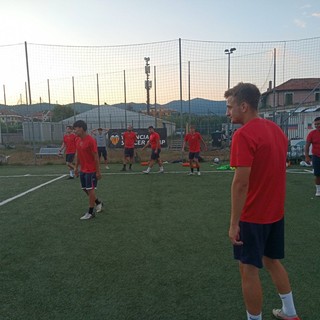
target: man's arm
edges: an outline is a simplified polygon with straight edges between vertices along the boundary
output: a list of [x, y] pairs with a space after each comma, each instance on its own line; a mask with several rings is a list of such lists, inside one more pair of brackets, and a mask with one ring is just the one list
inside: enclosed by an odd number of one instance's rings
[[144, 147], [142, 147], [141, 151], [142, 149], [142, 151], [147, 147], [150, 145], [150, 140], [148, 140]]
[[234, 176], [231, 188], [231, 212], [229, 233], [229, 237], [231, 241], [234, 245], [242, 245], [242, 243], [239, 239], [239, 231], [240, 233], [239, 223], [242, 210], [245, 204], [246, 199], [249, 185], [249, 180], [251, 169], [250, 167], [237, 167]]
[[93, 152], [94, 159], [96, 167], [96, 176], [98, 180], [101, 179], [102, 175], [101, 177], [100, 164], [100, 163], [99, 159], [98, 154], [97, 152]]
[[59, 150], [60, 155], [61, 154], [63, 150], [66, 146], [64, 140]]
[[311, 142], [307, 141], [306, 140], [305, 151], [305, 161], [308, 163], [310, 163], [311, 159], [309, 155], [309, 153]]
[[203, 138], [201, 137], [203, 136], [200, 136], [202, 144], [203, 144], [205, 152], [206, 150], [207, 152], [207, 146]]

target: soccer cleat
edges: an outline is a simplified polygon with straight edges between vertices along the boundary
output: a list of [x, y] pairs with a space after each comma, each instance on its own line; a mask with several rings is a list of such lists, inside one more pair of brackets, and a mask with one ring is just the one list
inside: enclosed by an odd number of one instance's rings
[[189, 172], [188, 175], [189, 176], [191, 176], [195, 174], [193, 172]]
[[320, 192], [317, 191], [315, 195], [315, 196], [320, 197]]
[[105, 167], [108, 171], [110, 169], [109, 166], [105, 166]]
[[123, 168], [119, 171], [126, 171], [126, 168]]
[[143, 174], [149, 174], [149, 172], [150, 171], [146, 170], [141, 172], [145, 173]]
[[94, 214], [91, 214], [87, 212], [88, 213], [86, 213], [79, 219], [82, 220], [86, 220], [94, 218]]
[[69, 176], [67, 179], [67, 180], [74, 179], [74, 177], [73, 176]]
[[96, 213], [98, 213], [102, 211], [103, 209], [103, 205], [104, 207], [103, 202], [100, 202], [100, 204], [96, 205]]
[[197, 174], [199, 177], [201, 175], [200, 171], [198, 171]]
[[273, 309], [273, 311], [272, 312], [275, 317], [275, 318], [279, 319], [288, 320], [300, 320], [300, 319], [297, 315], [293, 316], [288, 316], [283, 313], [282, 309]]

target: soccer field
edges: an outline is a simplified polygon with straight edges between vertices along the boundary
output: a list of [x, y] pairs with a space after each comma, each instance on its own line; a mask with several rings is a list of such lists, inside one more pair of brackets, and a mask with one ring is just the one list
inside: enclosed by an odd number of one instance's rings
[[[134, 173], [120, 173], [121, 165], [111, 165], [111, 170], [105, 171], [98, 185], [97, 195], [105, 204], [104, 211], [91, 220], [83, 221], [78, 219], [86, 212], [88, 200], [80, 188], [79, 179], [66, 180], [66, 167], [61, 165], [31, 167], [0, 166], [0, 222], [1, 228], [0, 249], [0, 319], [11, 320], [51, 319], [84, 320], [99, 319], [118, 320], [127, 319], [196, 320], [245, 319], [245, 309], [243, 305], [237, 264], [232, 258], [232, 248], [227, 235], [230, 209], [230, 189], [233, 173], [229, 171], [219, 171], [208, 163], [203, 163], [201, 176], [187, 176], [188, 169], [178, 164], [167, 164], [165, 174], [154, 173], [147, 175], [141, 174], [142, 167], [136, 165]], [[315, 320], [320, 312], [318, 298], [320, 294], [318, 244], [320, 240], [319, 198], [314, 197], [315, 190], [312, 173], [297, 167], [288, 170], [287, 179], [286, 223], [286, 258], [284, 262], [292, 282], [297, 310], [302, 320]], [[272, 319], [271, 308], [280, 307], [280, 301], [270, 281], [268, 274], [263, 270], [261, 274], [264, 291], [264, 320]]]

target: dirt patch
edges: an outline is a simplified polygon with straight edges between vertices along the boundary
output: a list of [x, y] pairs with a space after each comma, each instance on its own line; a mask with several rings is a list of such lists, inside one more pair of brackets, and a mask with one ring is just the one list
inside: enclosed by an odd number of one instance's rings
[[[39, 148], [34, 152], [33, 148], [29, 146], [19, 146], [14, 149], [0, 149], [0, 154], [7, 156], [11, 156], [7, 159], [8, 165], [36, 165], [59, 164], [65, 164], [65, 157], [63, 154], [61, 157], [53, 156], [48, 156], [36, 157], [35, 154]], [[218, 149], [216, 150], [212, 150], [201, 152], [201, 157], [206, 161], [211, 162], [216, 156], [222, 161], [229, 161], [229, 149]], [[163, 149], [161, 153], [161, 158], [165, 161], [171, 162], [176, 161], [187, 161], [188, 156], [188, 152], [175, 151]], [[109, 149], [108, 152], [108, 160], [110, 164], [122, 163], [123, 155], [123, 149]], [[150, 154], [150, 150], [146, 150], [142, 151], [137, 148], [137, 152], [141, 161], [145, 161], [149, 160]]]

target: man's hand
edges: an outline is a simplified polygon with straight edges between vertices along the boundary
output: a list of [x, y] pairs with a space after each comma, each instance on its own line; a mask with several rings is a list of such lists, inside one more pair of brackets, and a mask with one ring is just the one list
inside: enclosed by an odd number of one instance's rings
[[239, 245], [237, 246], [243, 245], [243, 242], [239, 240], [240, 238], [240, 229], [239, 225], [234, 225], [236, 226], [231, 225], [229, 229], [229, 238], [233, 245]]

